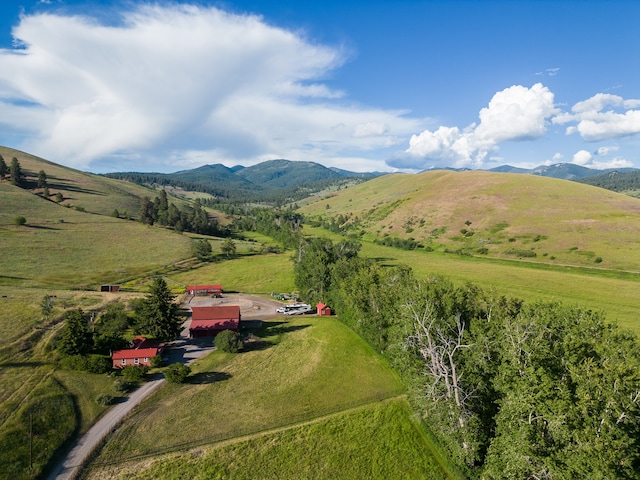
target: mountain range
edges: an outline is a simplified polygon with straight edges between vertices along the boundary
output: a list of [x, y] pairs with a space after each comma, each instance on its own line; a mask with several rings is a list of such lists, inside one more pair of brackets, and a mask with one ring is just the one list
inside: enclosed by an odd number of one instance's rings
[[[162, 185], [168, 184], [183, 186], [188, 189], [206, 191], [215, 195], [228, 196], [230, 191], [254, 195], [268, 195], [270, 192], [297, 189], [304, 185], [306, 195], [311, 190], [324, 188], [333, 183], [340, 183], [348, 179], [360, 181], [377, 177], [387, 174], [386, 172], [356, 172], [335, 168], [330, 168], [314, 162], [278, 159], [266, 161], [249, 167], [240, 166], [228, 167], [221, 164], [206, 165], [192, 169], [168, 173], [121, 172], [105, 174], [109, 177], [128, 180], [137, 183], [154, 183]], [[559, 163], [552, 165], [542, 165], [531, 169], [527, 169], [505, 165], [488, 170], [493, 172], [527, 174], [567, 180], [578, 180], [607, 174], [611, 172], [626, 173], [639, 171], [633, 168], [599, 170], [568, 163]]]

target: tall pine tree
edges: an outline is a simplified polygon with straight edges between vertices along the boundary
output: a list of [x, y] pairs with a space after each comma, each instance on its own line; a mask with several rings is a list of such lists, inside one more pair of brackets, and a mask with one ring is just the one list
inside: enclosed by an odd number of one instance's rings
[[139, 333], [148, 335], [160, 341], [171, 341], [178, 337], [181, 330], [181, 323], [178, 313], [178, 306], [174, 301], [175, 297], [169, 289], [164, 279], [157, 277], [150, 287], [149, 292], [136, 308], [137, 326]]

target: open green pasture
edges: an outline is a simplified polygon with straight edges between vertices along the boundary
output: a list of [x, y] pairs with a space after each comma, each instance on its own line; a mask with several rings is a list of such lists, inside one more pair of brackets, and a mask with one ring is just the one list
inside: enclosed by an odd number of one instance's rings
[[292, 251], [278, 254], [248, 254], [228, 259], [221, 257], [217, 261], [205, 264], [194, 270], [170, 275], [171, 279], [184, 284], [221, 284], [225, 291], [234, 291], [257, 294], [268, 294], [272, 292], [292, 292], [295, 288], [293, 277], [293, 264], [291, 260]]
[[[120, 282], [124, 279], [143, 275], [192, 255], [190, 239], [186, 236], [169, 231], [107, 216], [90, 214], [59, 206], [4, 183], [0, 185], [3, 206], [0, 210], [0, 244], [4, 246], [0, 258], [0, 284], [16, 286], [24, 285], [51, 288], [95, 288], [102, 283]], [[28, 222], [23, 226], [14, 226], [15, 215], [23, 215]]]
[[[486, 289], [492, 289], [498, 294], [520, 298], [529, 301], [557, 301], [570, 305], [579, 305], [598, 311], [604, 312], [608, 320], [616, 322], [640, 335], [640, 275], [601, 268], [580, 268], [569, 266], [547, 266], [525, 261], [506, 261], [481, 257], [472, 257], [419, 250], [410, 251], [378, 245], [371, 242], [363, 242], [361, 256], [374, 258], [384, 264], [394, 265], [401, 264], [409, 265], [418, 278], [425, 278], [434, 274], [446, 276], [458, 283], [472, 282]], [[339, 242], [343, 238], [323, 229], [316, 229], [305, 226], [305, 233], [309, 235], [325, 236]]]
[[265, 321], [263, 328], [254, 332], [254, 341], [247, 344], [244, 352], [234, 355], [215, 352], [196, 363], [190, 383], [178, 386], [169, 385], [156, 394], [110, 437], [95, 463], [117, 462], [143, 455], [152, 455], [220, 441], [297, 423], [399, 395], [404, 391], [399, 379], [380, 357], [361, 339], [336, 319], [313, 317]]
[[215, 479], [318, 479], [384, 479], [421, 478], [434, 480], [455, 478], [438, 464], [433, 455], [425, 454], [428, 448], [419, 426], [412, 420], [409, 406], [404, 398], [366, 406], [307, 424], [254, 436], [237, 441], [149, 460], [97, 467], [86, 476], [90, 479], [117, 479], [148, 480], [161, 478], [167, 480], [190, 478]]

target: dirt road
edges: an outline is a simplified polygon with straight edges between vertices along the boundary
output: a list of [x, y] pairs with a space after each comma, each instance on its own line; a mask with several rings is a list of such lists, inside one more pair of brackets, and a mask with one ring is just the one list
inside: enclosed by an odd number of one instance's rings
[[[80, 474], [83, 465], [91, 453], [102, 440], [110, 434], [117, 424], [148, 396], [162, 386], [166, 380], [161, 374], [144, 384], [130, 395], [124, 402], [118, 404], [111, 409], [79, 439], [64, 459], [52, 472], [46, 479], [51, 480], [71, 480]], [[239, 305], [242, 317], [248, 319], [266, 319], [276, 317], [275, 309], [282, 304], [271, 300], [243, 294], [229, 295], [225, 294], [223, 298], [215, 299], [208, 297], [195, 297], [188, 300], [182, 307], [214, 305]], [[183, 331], [180, 338], [170, 344], [169, 355], [170, 363], [180, 362], [188, 364], [194, 360], [210, 353], [213, 349], [211, 339], [188, 339], [189, 320], [184, 325]]]

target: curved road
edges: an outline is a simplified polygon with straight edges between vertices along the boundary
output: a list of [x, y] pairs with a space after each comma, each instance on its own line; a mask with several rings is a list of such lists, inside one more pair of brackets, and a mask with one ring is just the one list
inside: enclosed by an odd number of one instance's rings
[[[162, 386], [165, 381], [164, 376], [158, 375], [130, 394], [125, 401], [113, 407], [79, 439], [60, 464], [58, 464], [47, 478], [49, 480], [71, 480], [77, 477], [81, 472], [82, 467], [91, 453], [104, 438], [109, 435], [119, 422], [148, 396]], [[240, 305], [242, 318], [269, 318], [275, 316], [275, 309], [282, 304], [268, 299], [244, 295], [225, 295], [220, 299], [212, 299], [208, 297], [195, 297], [189, 300], [183, 307], [189, 308], [194, 305], [202, 306], [207, 305]], [[210, 341], [206, 342], [188, 338], [188, 328], [190, 321], [186, 321], [180, 338], [170, 344], [170, 364], [179, 361], [189, 364], [194, 360], [211, 352], [213, 348]]]

